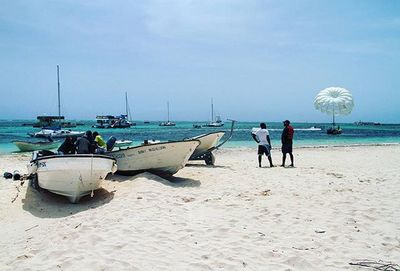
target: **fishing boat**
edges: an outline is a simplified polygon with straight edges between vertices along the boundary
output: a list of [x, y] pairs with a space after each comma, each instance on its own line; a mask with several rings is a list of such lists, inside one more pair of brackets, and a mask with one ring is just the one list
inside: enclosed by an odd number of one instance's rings
[[60, 144], [60, 142], [58, 141], [40, 141], [36, 142], [28, 141], [15, 140], [11, 142], [13, 143], [17, 146], [20, 151], [24, 152], [28, 152], [40, 150], [50, 150], [58, 148], [58, 147]]
[[106, 153], [108, 155], [116, 159], [118, 167], [118, 173], [126, 175], [133, 175], [142, 172], [146, 172], [146, 171], [161, 175], [173, 175], [185, 166], [190, 156], [192, 155], [196, 148], [201, 143], [197, 140], [185, 140], [183, 141], [177, 141], [163, 142], [151, 144], [150, 143], [124, 149], [117, 150]]
[[132, 126], [136, 126], [136, 123], [133, 122], [129, 120], [130, 112], [130, 110], [128, 102], [127, 92], [125, 92], [125, 106], [126, 114], [122, 114], [118, 116], [109, 115], [101, 116], [96, 116], [96, 124], [92, 127], [101, 129], [104, 128], [128, 128]]
[[206, 127], [212, 127], [210, 128], [220, 127], [224, 126], [224, 122], [222, 121], [220, 116], [216, 116], [215, 121], [214, 118], [214, 111], [213, 98], [211, 101], [211, 121], [208, 123], [201, 126]]
[[32, 159], [28, 165], [28, 171], [31, 177], [33, 187], [45, 189], [53, 193], [67, 197], [71, 203], [76, 203], [84, 196], [90, 194], [101, 187], [102, 182], [109, 173], [113, 173], [117, 170], [116, 161], [111, 157], [102, 155], [90, 154], [53, 155], [43, 156], [40, 152], [34, 151]]
[[215, 165], [215, 156], [212, 152], [220, 147], [233, 137], [234, 125], [236, 121], [231, 120], [231, 128], [229, 136], [227, 136], [223, 142], [221, 140], [225, 133], [224, 131], [220, 131], [199, 135], [191, 138], [188, 140], [197, 140], [201, 142], [188, 160], [204, 160], [207, 165]]
[[170, 116], [169, 111], [169, 102], [167, 102], [167, 120], [168, 121], [159, 123], [159, 126], [176, 126], [176, 124], [175, 123], [170, 121], [169, 116]]
[[41, 131], [34, 133], [28, 133], [29, 136], [39, 138], [46, 138], [50, 137], [55, 138], [64, 138], [67, 136], [80, 136], [84, 134], [84, 132], [79, 132], [68, 130], [66, 130], [62, 129], [62, 124], [61, 120], [65, 119], [64, 118], [61, 114], [60, 99], [60, 90], [59, 69], [59, 65], [57, 65], [57, 78], [58, 100], [58, 116], [52, 116], [53, 119], [52, 119], [51, 123], [54, 124], [57, 119], [59, 124], [51, 127], [45, 127], [41, 129]]

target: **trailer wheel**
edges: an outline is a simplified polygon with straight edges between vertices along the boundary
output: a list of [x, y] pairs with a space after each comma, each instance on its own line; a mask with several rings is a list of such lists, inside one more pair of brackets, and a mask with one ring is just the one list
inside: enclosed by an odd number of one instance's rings
[[215, 165], [215, 156], [210, 152], [208, 153], [207, 153], [205, 157], [205, 161], [206, 165]]

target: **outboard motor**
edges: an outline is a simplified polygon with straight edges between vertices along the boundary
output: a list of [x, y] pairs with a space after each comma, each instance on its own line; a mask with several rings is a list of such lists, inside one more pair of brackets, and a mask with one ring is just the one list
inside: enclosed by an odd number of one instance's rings
[[108, 139], [108, 140], [106, 144], [107, 146], [107, 151], [112, 151], [112, 150], [114, 147], [116, 140], [116, 138], [112, 136]]

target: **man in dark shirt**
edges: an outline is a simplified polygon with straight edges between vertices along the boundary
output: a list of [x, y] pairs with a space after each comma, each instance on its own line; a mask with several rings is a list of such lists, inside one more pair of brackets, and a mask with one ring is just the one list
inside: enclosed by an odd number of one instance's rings
[[92, 134], [90, 131], [87, 131], [85, 135], [79, 138], [78, 139], [75, 144], [76, 146], [77, 154], [87, 154], [91, 153], [91, 143], [90, 141]]
[[284, 167], [285, 166], [286, 154], [289, 154], [291, 161], [290, 167], [294, 167], [294, 158], [292, 153], [293, 139], [294, 130], [292, 126], [290, 125], [290, 121], [288, 120], [283, 121], [284, 127], [281, 137], [282, 147], [283, 158], [282, 159], [282, 165], [280, 166]]

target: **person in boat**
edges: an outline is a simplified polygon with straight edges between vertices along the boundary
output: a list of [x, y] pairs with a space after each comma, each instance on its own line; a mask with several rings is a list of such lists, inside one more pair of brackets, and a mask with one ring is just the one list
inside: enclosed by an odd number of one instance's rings
[[92, 145], [91, 141], [93, 142], [92, 136], [92, 132], [91, 131], [87, 131], [82, 137], [78, 138], [78, 139], [75, 144], [76, 148], [77, 154], [87, 154], [91, 153]]
[[93, 134], [94, 141], [96, 145], [96, 149], [95, 153], [104, 153], [106, 151], [107, 145], [103, 138], [101, 136], [96, 130]]
[[293, 140], [294, 130], [292, 126], [290, 125], [290, 121], [288, 120], [283, 121], [284, 127], [281, 137], [282, 147], [282, 155], [283, 153], [282, 161], [282, 165], [280, 166], [285, 167], [286, 155], [289, 154], [291, 161], [290, 167], [294, 167], [294, 158], [292, 152]]
[[267, 156], [269, 161], [270, 167], [274, 167], [272, 160], [271, 153], [271, 143], [270, 139], [269, 132], [265, 123], [260, 123], [260, 129], [257, 130], [252, 132], [252, 136], [254, 140], [258, 143], [258, 157], [259, 167], [261, 167], [262, 157], [264, 153]]
[[65, 140], [60, 146], [57, 151], [59, 152], [57, 153], [63, 155], [66, 154], [75, 154], [76, 150], [75, 142], [77, 138], [75, 137], [77, 136], [67, 136], [65, 139]]

